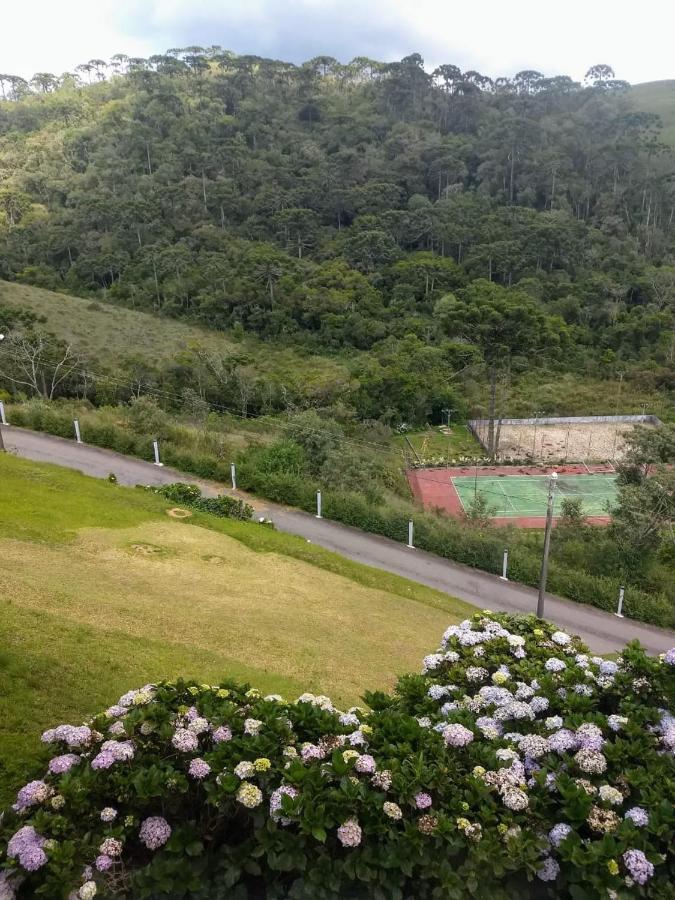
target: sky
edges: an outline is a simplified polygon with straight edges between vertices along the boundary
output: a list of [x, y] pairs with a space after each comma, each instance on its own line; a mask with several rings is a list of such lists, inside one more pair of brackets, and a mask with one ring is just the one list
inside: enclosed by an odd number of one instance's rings
[[116, 53], [146, 57], [175, 47], [221, 45], [224, 49], [298, 62], [326, 54], [345, 62], [358, 55], [388, 61], [419, 51], [429, 71], [441, 63], [453, 63], [464, 70], [474, 69], [493, 78], [533, 68], [547, 75], [566, 74], [580, 81], [591, 64], [606, 63], [614, 67], [617, 77], [635, 83], [675, 77], [675, 58], [671, 46], [675, 15], [675, 5], [669, 0], [571, 0], [554, 3], [549, 0], [481, 0], [467, 3], [456, 0], [57, 0], [32, 0], [21, 3], [5, 3], [0, 14], [0, 72], [28, 77], [38, 70], [59, 74], [93, 58], [108, 59]]

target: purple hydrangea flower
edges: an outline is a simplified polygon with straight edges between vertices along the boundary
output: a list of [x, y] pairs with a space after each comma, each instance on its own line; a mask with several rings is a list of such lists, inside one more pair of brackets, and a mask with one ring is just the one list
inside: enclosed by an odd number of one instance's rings
[[283, 784], [270, 794], [270, 802], [269, 806], [270, 814], [272, 818], [279, 821], [282, 825], [286, 825], [290, 824], [292, 820], [288, 817], [282, 815], [282, 798], [284, 795], [293, 799], [298, 796], [298, 790], [292, 786]]
[[195, 733], [187, 729], [180, 728], [177, 729], [172, 738], [172, 745], [178, 750], [182, 752], [190, 752], [196, 750], [198, 747], [198, 738]]
[[109, 870], [113, 864], [113, 859], [109, 856], [105, 854], [101, 854], [96, 857], [95, 864], [96, 869], [100, 872], [104, 872]]
[[561, 754], [575, 748], [577, 743], [575, 735], [571, 730], [564, 728], [555, 732], [548, 737], [549, 748], [554, 752]]
[[168, 840], [172, 832], [170, 825], [163, 817], [147, 817], [142, 824], [139, 833], [140, 840], [149, 850], [155, 850], [163, 846]]
[[35, 871], [43, 866], [47, 861], [47, 855], [40, 846], [33, 844], [26, 848], [19, 856], [19, 860], [22, 867], [28, 871]]
[[557, 878], [560, 870], [559, 864], [551, 857], [547, 857], [537, 872], [537, 877], [544, 882], [553, 881]]
[[664, 656], [664, 663], [669, 664], [667, 665], [675, 666], [675, 646], [666, 652]]
[[65, 754], [51, 759], [48, 766], [49, 770], [52, 774], [62, 774], [69, 771], [74, 766], [78, 764], [81, 758], [79, 755], [73, 754]]
[[22, 812], [32, 806], [43, 802], [49, 797], [51, 790], [47, 784], [40, 780], [35, 780], [30, 782], [20, 789], [18, 793], [16, 802], [13, 806], [13, 809], [18, 812]]
[[623, 860], [633, 880], [643, 886], [654, 873], [654, 866], [640, 849], [630, 849], [623, 853]]
[[91, 768], [97, 770], [110, 768], [116, 761], [112, 751], [101, 751], [91, 760]]
[[447, 746], [458, 747], [463, 747], [473, 741], [474, 737], [473, 732], [461, 725], [454, 723], [446, 726], [443, 731], [443, 736]]
[[625, 812], [624, 818], [631, 821], [637, 827], [643, 827], [648, 825], [649, 821], [649, 816], [646, 810], [641, 807], [633, 807]]
[[549, 831], [549, 839], [553, 847], [558, 848], [560, 844], [572, 830], [571, 826], [565, 823], [558, 823]]
[[429, 808], [432, 804], [432, 797], [428, 793], [424, 792], [419, 792], [415, 797], [415, 803], [417, 809], [425, 809]]
[[191, 760], [188, 771], [190, 776], [198, 780], [201, 780], [207, 777], [211, 771], [211, 767], [205, 760], [198, 758]]
[[373, 774], [376, 770], [376, 761], [371, 755], [363, 754], [355, 761], [355, 768], [359, 773], [366, 774]]
[[227, 726], [219, 726], [214, 730], [212, 735], [214, 743], [220, 743], [230, 741], [232, 738], [232, 734], [231, 729]]

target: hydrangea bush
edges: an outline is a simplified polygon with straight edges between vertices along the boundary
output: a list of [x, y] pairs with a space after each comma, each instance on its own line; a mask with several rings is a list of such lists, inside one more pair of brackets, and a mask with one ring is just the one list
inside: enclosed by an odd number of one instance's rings
[[422, 674], [401, 677], [393, 694], [366, 694], [367, 709], [336, 710], [328, 697], [305, 694], [292, 703], [229, 681], [216, 686], [180, 681], [149, 685], [128, 694], [85, 725], [60, 725], [41, 736], [51, 755], [42, 777], [25, 785], [0, 825], [0, 899], [38, 896], [84, 900], [94, 897], [292, 898], [373, 898], [672, 897], [675, 867], [667, 855], [674, 836], [675, 650], [656, 660], [631, 644], [616, 662], [591, 655], [580, 641], [537, 619], [485, 612], [448, 629], [438, 651], [426, 657]]

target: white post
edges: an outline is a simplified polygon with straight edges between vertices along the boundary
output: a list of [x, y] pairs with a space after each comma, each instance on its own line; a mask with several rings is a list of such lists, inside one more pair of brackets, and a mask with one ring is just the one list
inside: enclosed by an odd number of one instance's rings
[[235, 490], [237, 489], [236, 478], [236, 467], [234, 463], [231, 463], [231, 475], [232, 489]]
[[508, 558], [508, 548], [505, 548], [503, 555], [503, 569], [501, 577], [500, 575], [501, 580], [508, 580], [507, 576]]
[[80, 444], [82, 443], [79, 421], [78, 419], [74, 419], [73, 421], [76, 440], [77, 443]]
[[155, 459], [154, 464], [158, 466], [163, 466], [163, 462], [160, 462], [158, 440], [153, 440], [153, 447]]
[[407, 547], [410, 549], [414, 549], [413, 538], [413, 528], [414, 530], [413, 520], [409, 520], [408, 527], [408, 542]]
[[316, 492], [316, 497], [317, 509], [316, 518], [322, 518], [322, 503], [321, 492], [320, 490]]
[[618, 606], [615, 615], [619, 617], [623, 618], [622, 610], [625, 590], [623, 586], [621, 586], [619, 591]]
[[5, 411], [4, 404], [1, 400], [0, 402], [0, 424], [7, 426], [8, 424], [6, 417]]

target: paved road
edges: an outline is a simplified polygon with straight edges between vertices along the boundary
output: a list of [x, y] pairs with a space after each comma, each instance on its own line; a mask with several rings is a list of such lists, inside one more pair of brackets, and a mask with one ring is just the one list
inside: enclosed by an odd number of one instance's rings
[[[399, 543], [292, 509], [246, 496], [259, 514], [271, 518], [279, 530], [301, 536], [332, 551], [362, 563], [394, 573], [435, 588], [483, 608], [513, 612], [533, 612], [536, 607], [536, 590], [517, 583], [501, 581], [498, 577], [445, 560], [427, 552], [408, 549]], [[76, 469], [96, 477], [105, 477], [113, 471], [121, 484], [157, 484], [186, 481], [200, 485], [207, 496], [223, 491], [221, 486], [166, 468], [100, 448], [10, 426], [2, 429], [6, 448], [24, 457]], [[619, 648], [629, 640], [638, 638], [651, 653], [661, 653], [675, 645], [675, 632], [616, 617], [603, 611], [549, 595], [546, 604], [546, 617], [570, 632], [579, 634], [597, 652], [610, 652]]]

